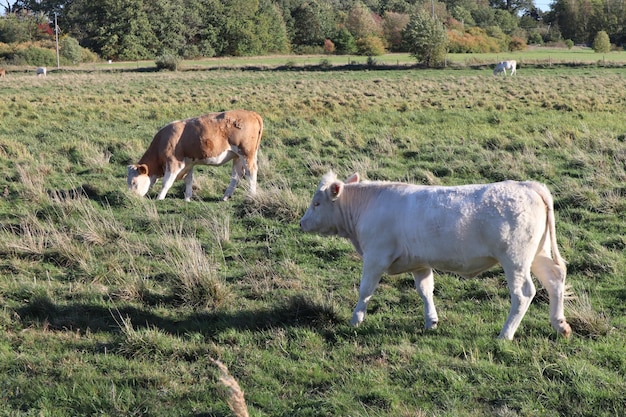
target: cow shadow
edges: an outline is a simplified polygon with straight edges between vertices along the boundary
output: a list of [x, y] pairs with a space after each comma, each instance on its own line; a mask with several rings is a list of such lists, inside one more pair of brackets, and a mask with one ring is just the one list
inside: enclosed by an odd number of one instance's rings
[[32, 297], [27, 304], [14, 310], [24, 327], [45, 323], [48, 330], [80, 332], [102, 332], [116, 334], [124, 332], [124, 321], [130, 321], [134, 329], [155, 328], [172, 335], [199, 333], [207, 337], [214, 337], [225, 331], [233, 329], [259, 332], [272, 328], [306, 327], [318, 331], [328, 337], [332, 327], [339, 323], [343, 323], [345, 319], [338, 317], [333, 309], [316, 303], [305, 296], [294, 296], [274, 307], [255, 309], [243, 309], [230, 312], [218, 311], [212, 312], [208, 311], [194, 312], [175, 318], [161, 316], [147, 307], [125, 305], [109, 307], [101, 304], [86, 302], [80, 302], [65, 304], [57, 304], [44, 293]]

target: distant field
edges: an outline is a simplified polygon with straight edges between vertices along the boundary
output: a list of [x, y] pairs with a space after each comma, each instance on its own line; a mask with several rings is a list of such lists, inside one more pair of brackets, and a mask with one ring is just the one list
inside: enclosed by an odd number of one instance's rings
[[[524, 51], [518, 52], [491, 54], [449, 54], [447, 58], [450, 65], [491, 65], [500, 60], [515, 59], [522, 64], [534, 65], [538, 64], [547, 65], [551, 63], [589, 64], [598, 63], [621, 64], [626, 63], [626, 52], [622, 51], [603, 54], [596, 53], [590, 48], [573, 47], [573, 49], [540, 47], [534, 47]], [[219, 67], [244, 67], [248, 66], [269, 67], [294, 66], [317, 66], [323, 61], [333, 65], [348, 65], [353, 64], [364, 65], [368, 63], [368, 57], [360, 56], [326, 55], [282, 55], [280, 56], [234, 57], [214, 58], [182, 61], [181, 69], [197, 69]], [[415, 65], [416, 59], [407, 54], [385, 54], [387, 55], [373, 57], [374, 62], [379, 65], [391, 65], [410, 66]], [[84, 66], [98, 69], [135, 68], [145, 68], [154, 67], [154, 61], [133, 62], [89, 64]]]
[[[55, 416], [231, 416], [214, 358], [223, 361], [242, 388], [251, 416], [474, 417], [622, 416], [626, 389], [626, 143], [624, 89], [626, 74], [621, 67], [588, 66], [522, 67], [517, 77], [493, 77], [489, 65], [449, 70], [258, 70], [254, 68], [175, 71], [93, 71], [54, 71], [43, 79], [23, 71], [10, 72], [0, 83], [0, 404], [0, 417]], [[549, 323], [546, 291], [541, 286], [512, 343], [496, 339], [511, 305], [500, 267], [472, 280], [437, 272], [435, 297], [441, 323], [436, 331], [423, 331], [423, 306], [409, 274], [384, 277], [368, 308], [368, 317], [358, 329], [348, 325], [356, 300], [362, 263], [346, 240], [301, 233], [299, 221], [321, 176], [332, 167], [343, 178], [357, 170], [367, 179], [448, 185], [516, 179], [544, 181], [554, 194], [558, 242], [568, 266], [566, 315], [575, 333], [569, 341], [555, 334]], [[139, 160], [155, 132], [169, 121], [231, 107], [257, 110], [266, 120], [260, 160], [258, 197], [246, 198], [246, 180], [228, 203], [219, 201], [229, 180], [230, 166], [198, 168], [193, 202], [184, 203], [182, 183], [177, 183], [163, 202], [155, 199], [160, 183], [142, 200], [126, 193], [126, 166]], [[268, 64], [268, 58], [201, 61], [198, 65]], [[109, 68], [148, 68], [153, 62], [113, 64]], [[272, 57], [275, 66], [301, 57]], [[570, 53], [597, 62], [597, 54]], [[315, 65], [322, 57], [302, 57]]]

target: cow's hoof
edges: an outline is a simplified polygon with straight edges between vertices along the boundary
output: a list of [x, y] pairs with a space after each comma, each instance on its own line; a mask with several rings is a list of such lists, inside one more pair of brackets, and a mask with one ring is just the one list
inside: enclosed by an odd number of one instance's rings
[[355, 327], [359, 326], [363, 321], [364, 319], [365, 314], [361, 312], [355, 312], [353, 315], [351, 322], [351, 325]]
[[563, 321], [561, 324], [561, 329], [560, 331], [564, 338], [568, 339], [571, 337], [572, 331], [570, 326], [567, 322]]
[[433, 330], [437, 329], [438, 323], [437, 321], [432, 321], [434, 322], [428, 323], [425, 326], [425, 330]]

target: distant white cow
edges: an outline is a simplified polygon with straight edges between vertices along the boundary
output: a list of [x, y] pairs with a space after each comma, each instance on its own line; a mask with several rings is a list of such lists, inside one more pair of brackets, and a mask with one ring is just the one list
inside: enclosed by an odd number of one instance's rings
[[515, 60], [509, 60], [507, 61], [502, 61], [496, 64], [496, 66], [493, 72], [494, 75], [497, 75], [503, 72], [506, 77], [506, 70], [510, 70], [510, 74], [511, 76], [515, 74], [516, 72], [516, 65], [517, 65]]
[[38, 67], [36, 70], [36, 74], [38, 77], [41, 76], [46, 77], [47, 73], [47, 71], [46, 67]]
[[351, 322], [355, 326], [364, 320], [367, 304], [376, 289], [383, 274], [412, 273], [416, 287], [424, 303], [425, 329], [436, 328], [438, 318], [433, 299], [434, 284], [433, 269], [454, 273], [467, 277], [473, 277], [500, 263], [505, 273], [511, 297], [511, 310], [499, 336], [505, 339], [512, 339], [535, 294], [535, 287], [531, 278], [531, 272], [538, 277], [549, 293], [550, 321], [554, 329], [568, 338], [572, 332], [564, 316], [564, 286], [566, 275], [566, 267], [557, 247], [552, 195], [544, 185], [536, 182], [522, 182], [508, 181], [491, 184], [447, 187], [384, 182], [359, 182], [359, 174], [354, 174], [344, 182], [339, 181], [331, 171], [322, 179], [300, 224], [303, 231], [348, 238], [364, 261], [358, 301]]

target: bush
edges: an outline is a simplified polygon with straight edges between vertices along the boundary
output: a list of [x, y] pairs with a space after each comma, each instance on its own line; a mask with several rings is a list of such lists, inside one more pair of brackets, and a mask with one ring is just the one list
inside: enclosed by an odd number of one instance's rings
[[542, 45], [543, 43], [543, 39], [541, 35], [538, 31], [534, 31], [530, 36], [529, 39], [529, 43], [533, 44]]
[[177, 71], [179, 65], [181, 60], [178, 56], [171, 54], [164, 54], [157, 57], [155, 61], [158, 70], [164, 70]]
[[595, 52], [600, 53], [605, 53], [610, 52], [611, 46], [609, 37], [606, 31], [599, 31], [596, 36], [593, 43], [593, 48]]
[[327, 54], [333, 54], [335, 51], [335, 46], [333, 42], [329, 39], [326, 39], [324, 42], [324, 53]]
[[34, 46], [30, 46], [24, 49], [18, 49], [9, 59], [13, 65], [22, 65], [45, 66], [52, 66], [56, 65], [56, 52], [52, 50]]
[[340, 54], [353, 54], [357, 52], [357, 47], [356, 42], [354, 38], [350, 32], [344, 28], [340, 30], [334, 43], [336, 48], [336, 52]]
[[574, 46], [574, 42], [570, 39], [566, 39], [568, 40], [565, 40], [565, 43], [568, 49], [570, 49]]
[[314, 55], [323, 54], [323, 48], [322, 46], [314, 45], [299, 45], [295, 47], [294, 48], [294, 53], [298, 55]]
[[79, 64], [82, 60], [83, 53], [78, 41], [74, 38], [67, 36], [63, 36], [60, 41], [60, 55], [66, 59], [73, 64]]
[[519, 37], [512, 37], [510, 42], [509, 43], [509, 50], [512, 51], [521, 51], [526, 49], [527, 45], [525, 40]]
[[488, 36], [486, 30], [478, 27], [472, 27], [465, 32], [457, 30], [448, 30], [447, 34], [449, 42], [448, 46], [449, 52], [456, 53], [478, 53], [501, 52], [503, 48], [500, 45], [500, 40], [496, 38]]
[[357, 49], [359, 55], [370, 56], [379, 56], [385, 54], [385, 48], [383, 40], [379, 37], [375, 36], [369, 36], [362, 38], [358, 39], [356, 43]]

